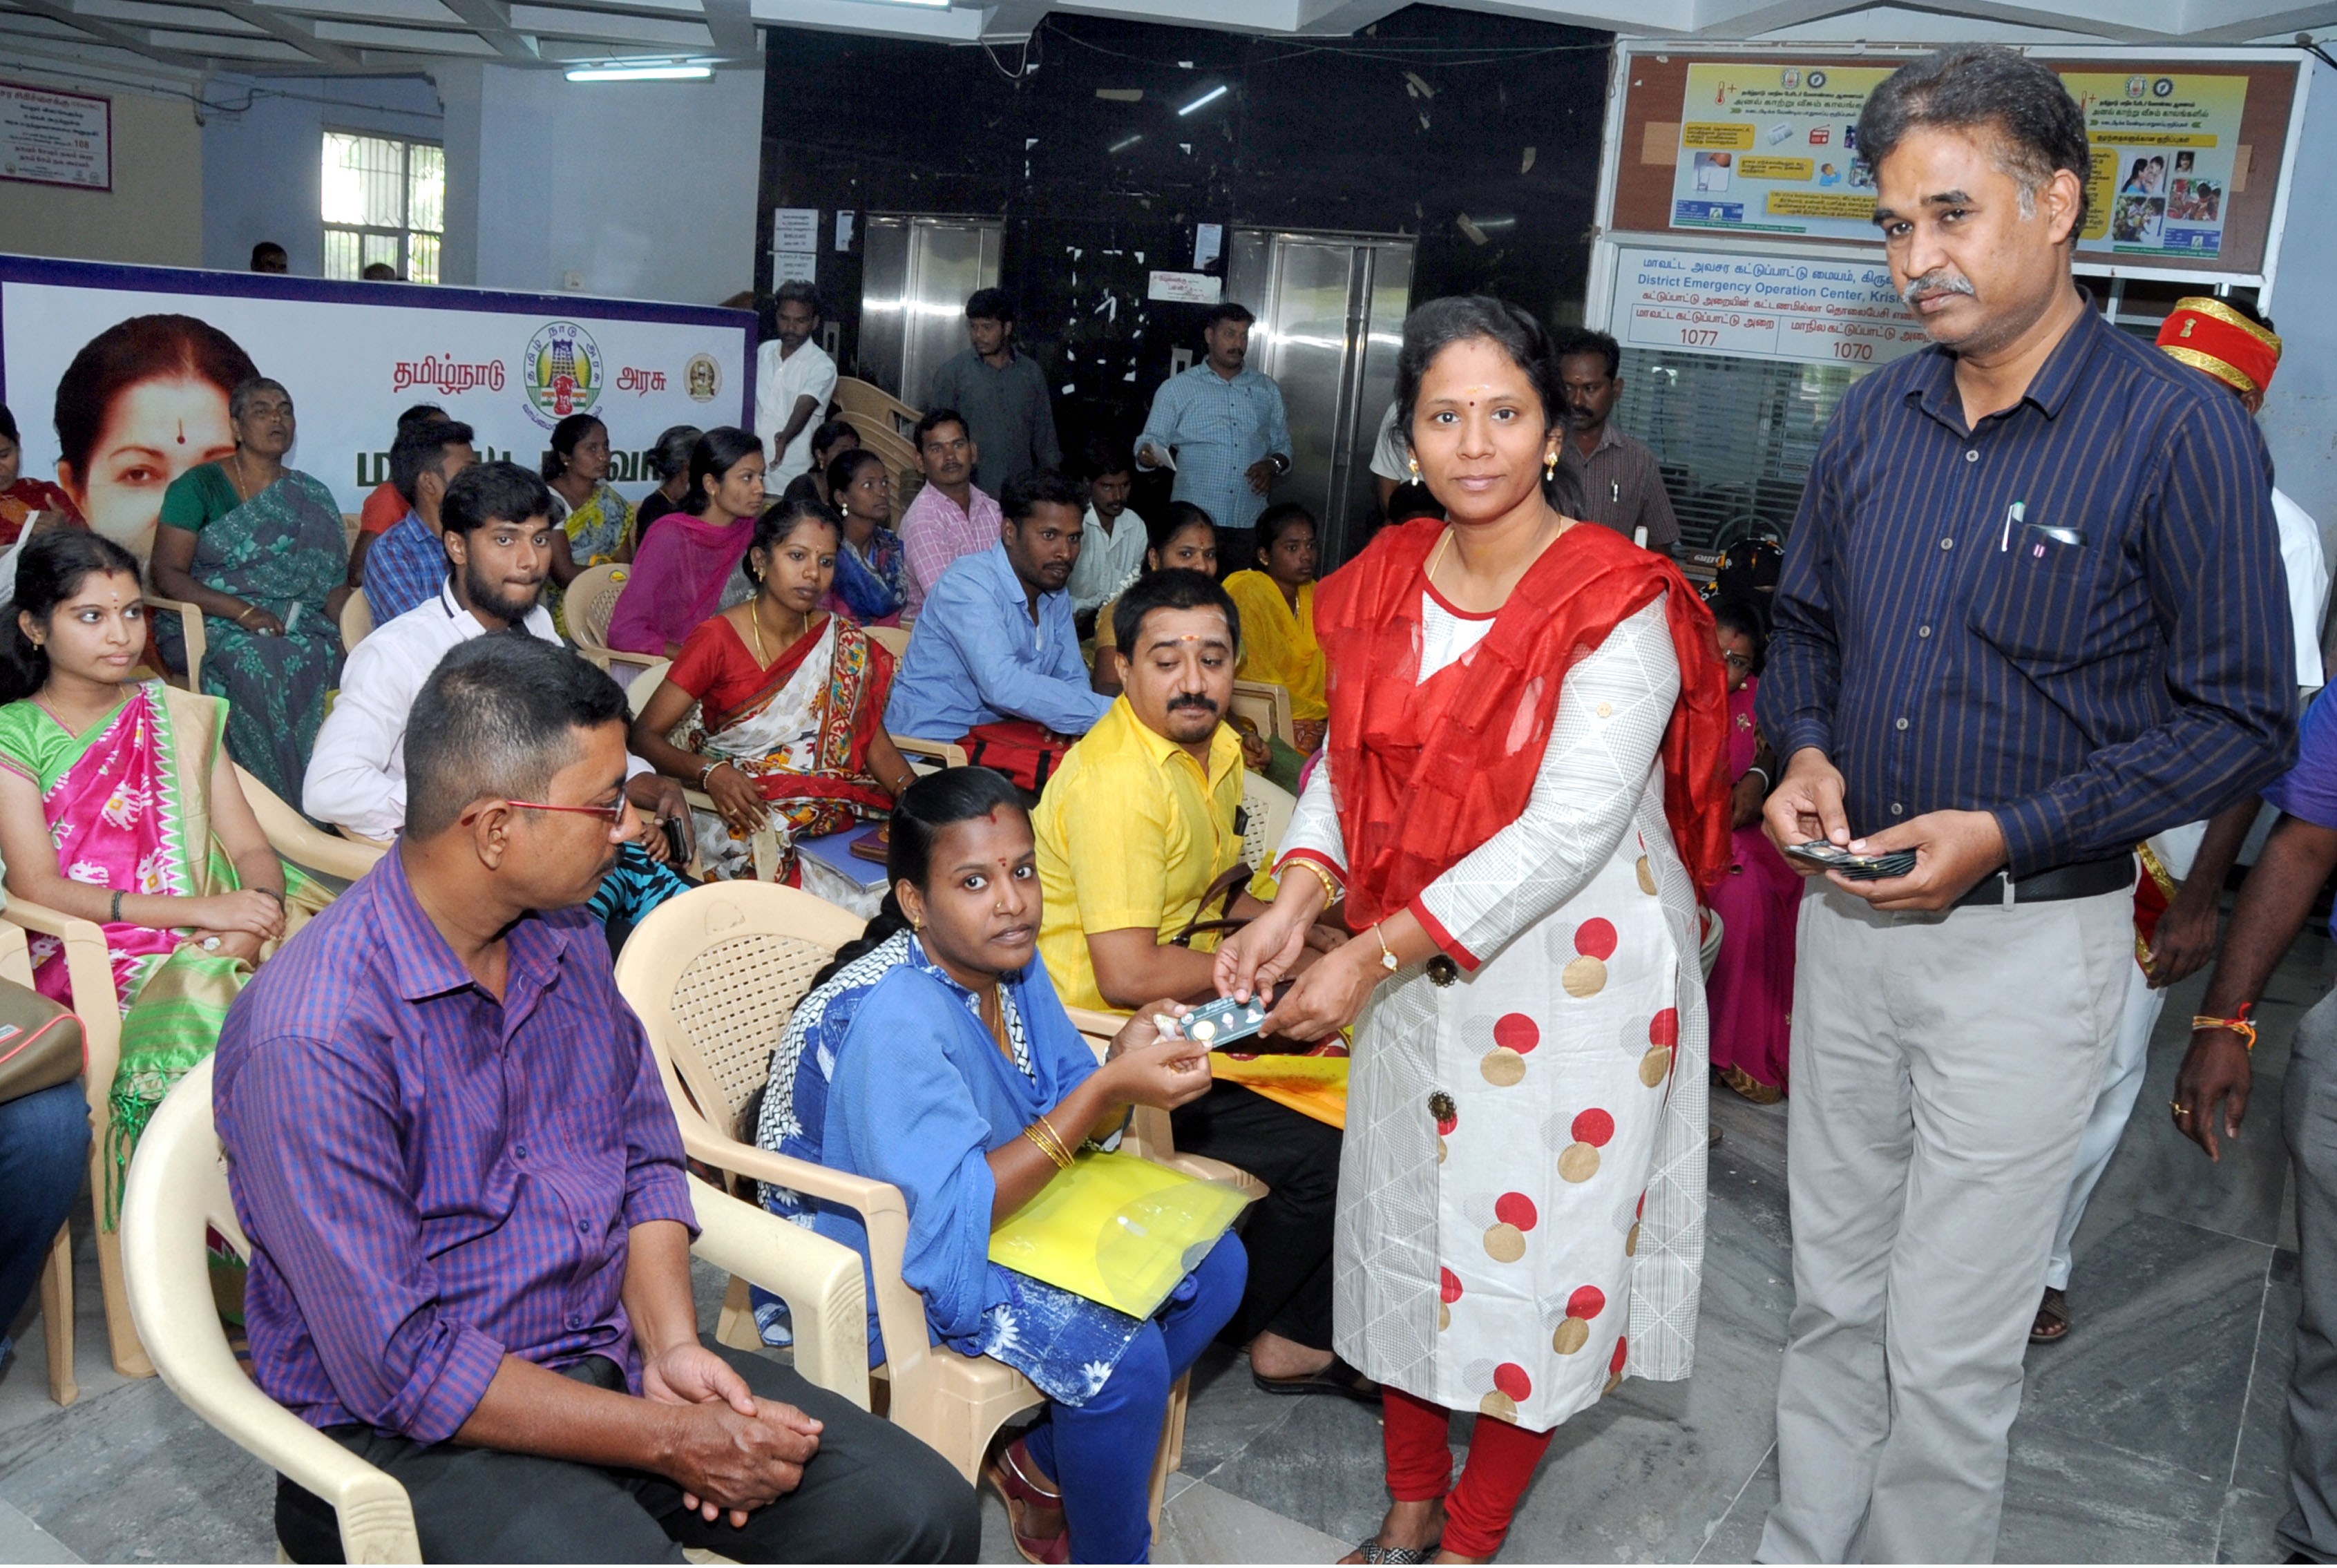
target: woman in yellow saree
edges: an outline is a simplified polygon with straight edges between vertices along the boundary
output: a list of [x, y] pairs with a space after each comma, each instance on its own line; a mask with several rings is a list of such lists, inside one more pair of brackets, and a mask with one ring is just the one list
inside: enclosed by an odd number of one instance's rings
[[[226, 701], [132, 677], [147, 644], [136, 560], [97, 533], [61, 530], [34, 539], [20, 558], [11, 626], [0, 650], [0, 841], [7, 893], [103, 926], [122, 1023], [121, 1062], [111, 1092], [113, 1179], [105, 1201], [110, 1216], [132, 1149], [170, 1086], [213, 1049], [228, 1008], [256, 963], [323, 901], [318, 886], [279, 861], [240, 787], [222, 744]], [[70, 1001], [64, 953], [54, 937], [33, 939], [35, 987], [56, 1000]]]
[[1256, 536], [1258, 568], [1233, 572], [1223, 584], [1240, 611], [1242, 650], [1239, 677], [1281, 685], [1289, 691], [1298, 753], [1310, 755], [1321, 746], [1328, 712], [1325, 696], [1326, 661], [1315, 635], [1314, 604], [1318, 553], [1316, 520], [1301, 505], [1288, 502], [1267, 509], [1260, 517]]

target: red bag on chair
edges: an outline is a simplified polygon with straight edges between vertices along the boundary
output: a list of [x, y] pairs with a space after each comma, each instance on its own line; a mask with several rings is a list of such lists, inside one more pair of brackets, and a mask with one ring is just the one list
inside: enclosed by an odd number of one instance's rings
[[1069, 748], [1070, 742], [1058, 743], [1034, 720], [1003, 720], [975, 726], [962, 740], [971, 765], [989, 767], [1006, 775], [1021, 787], [1034, 794], [1040, 793]]

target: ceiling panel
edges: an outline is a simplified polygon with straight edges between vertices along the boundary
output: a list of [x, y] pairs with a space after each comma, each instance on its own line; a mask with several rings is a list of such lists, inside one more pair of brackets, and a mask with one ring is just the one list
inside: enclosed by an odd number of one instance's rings
[[328, 42], [375, 47], [388, 47], [409, 53], [439, 54], [460, 56], [498, 54], [494, 46], [477, 34], [318, 20], [313, 28], [318, 37]]
[[512, 27], [536, 35], [656, 44], [697, 51], [712, 47], [712, 35], [702, 24], [541, 5], [515, 5], [511, 8]]
[[242, 60], [277, 60], [315, 64], [314, 58], [290, 44], [270, 36], [235, 36], [158, 29], [148, 32], [146, 41], [156, 50], [187, 56], [191, 60], [223, 57]]
[[441, 0], [259, 0], [268, 10], [303, 15], [342, 16], [376, 21], [427, 24], [462, 27], [463, 16]]
[[107, 20], [179, 29], [266, 35], [265, 29], [225, 11], [200, 6], [172, 5], [161, 0], [74, 0], [73, 13]]

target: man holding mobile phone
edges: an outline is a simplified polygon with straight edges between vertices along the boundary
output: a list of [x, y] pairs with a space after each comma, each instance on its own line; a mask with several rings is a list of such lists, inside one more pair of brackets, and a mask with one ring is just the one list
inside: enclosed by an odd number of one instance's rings
[[1781, 849], [1821, 838], [1858, 856], [1915, 852], [1905, 875], [1814, 882], [1799, 920], [1789, 1164], [1796, 1299], [1777, 1397], [1780, 1495], [1756, 1555], [1760, 1561], [1988, 1561], [1994, 1552], [2024, 1353], [2059, 1209], [2123, 1006], [2133, 939], [2134, 843], [2263, 786], [2293, 754], [2296, 708], [2287, 603], [2264, 446], [2236, 401], [2107, 323], [2071, 276], [2090, 162], [2083, 114], [2049, 68], [1998, 46], [1958, 45], [1902, 67], [1870, 97], [1857, 127], [1893, 280], [1931, 342], [1853, 386], [1827, 431], [1786, 550], [1759, 719], [1788, 765], [1764, 813]]

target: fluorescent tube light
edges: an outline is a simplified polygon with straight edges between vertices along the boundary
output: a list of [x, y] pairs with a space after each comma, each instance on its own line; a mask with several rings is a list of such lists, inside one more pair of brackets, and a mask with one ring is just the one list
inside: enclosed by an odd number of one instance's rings
[[1108, 149], [1108, 153], [1116, 153], [1137, 144], [1144, 139], [1142, 133], [1136, 133], [1110, 145]]
[[1187, 116], [1224, 96], [1230, 90], [1227, 84], [1219, 84], [1191, 102], [1178, 109], [1177, 112], [1179, 117]]
[[710, 66], [700, 64], [649, 63], [573, 67], [565, 72], [566, 80], [572, 82], [607, 82], [692, 80], [709, 78], [713, 73]]

